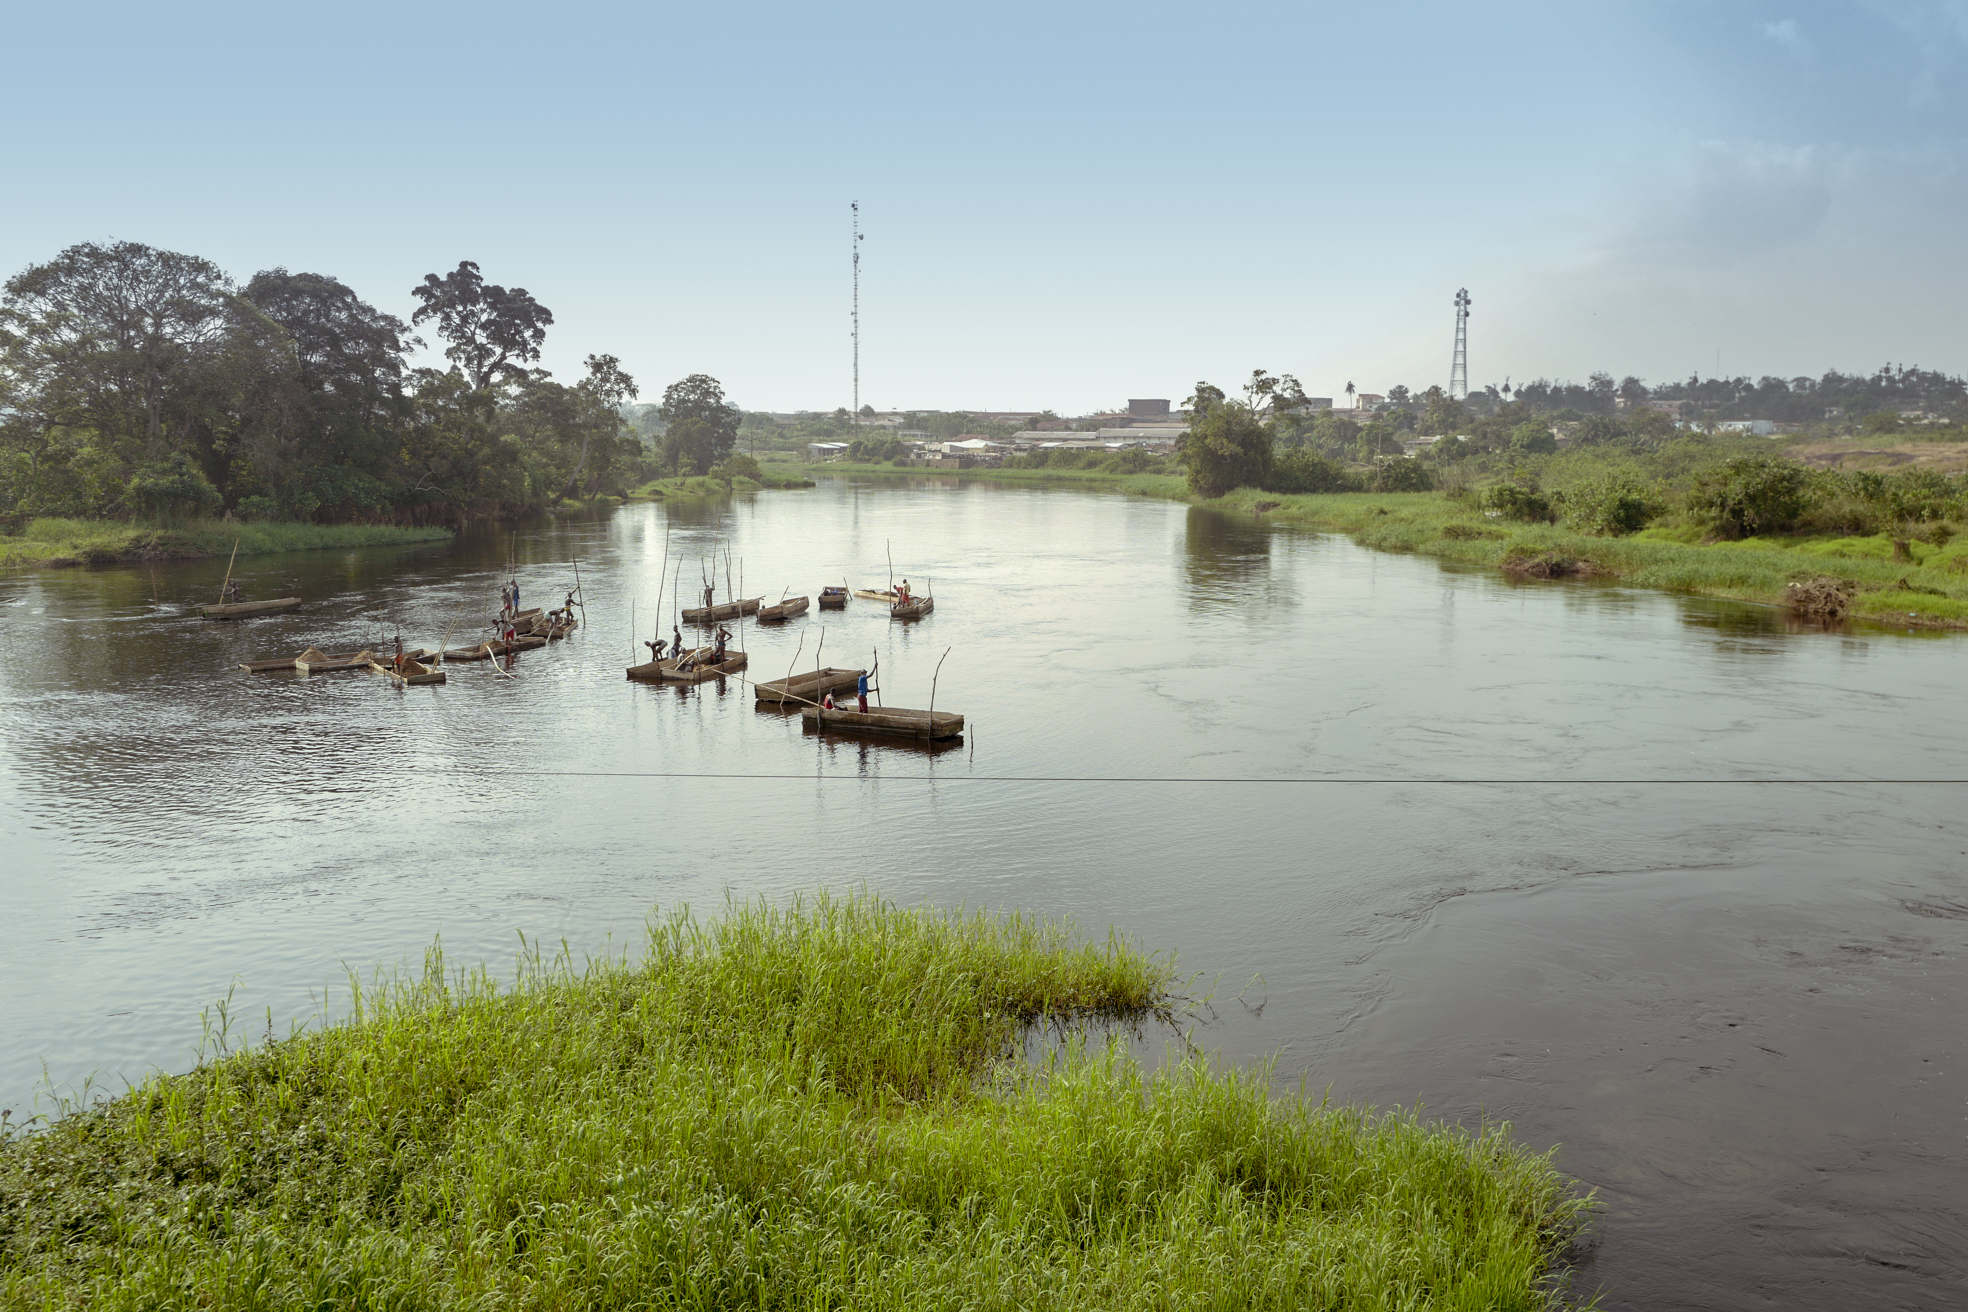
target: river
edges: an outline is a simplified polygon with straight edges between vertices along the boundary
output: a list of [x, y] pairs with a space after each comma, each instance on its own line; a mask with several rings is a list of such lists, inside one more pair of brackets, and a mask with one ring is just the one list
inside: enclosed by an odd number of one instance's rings
[[[0, 828], [8, 925], [0, 974], [0, 1102], [29, 1110], [41, 1083], [100, 1091], [193, 1061], [205, 1008], [231, 991], [234, 1031], [252, 1038], [339, 1005], [347, 971], [418, 962], [439, 937], [449, 960], [509, 967], [521, 935], [581, 952], [634, 948], [651, 907], [863, 885], [897, 899], [1053, 911], [1172, 950], [1214, 998], [1195, 1039], [1233, 1062], [1275, 1059], [1278, 1084], [1472, 1123], [1501, 1119], [1599, 1193], [1606, 1207], [1577, 1279], [1615, 1308], [1959, 1308], [1968, 1297], [1968, 828], [1959, 781], [1968, 778], [1962, 639], [1881, 631], [1795, 632], [1764, 608], [1582, 582], [1523, 582], [1166, 502], [1098, 493], [895, 479], [617, 511], [427, 544], [241, 559], [248, 595], [305, 597], [296, 613], [237, 625], [182, 618], [217, 591], [225, 561], [0, 577]], [[651, 636], [666, 548], [688, 591], [717, 551], [752, 594], [886, 581], [889, 558], [939, 609], [910, 626], [868, 601], [741, 637], [760, 680], [812, 662], [880, 666], [884, 701], [962, 713], [971, 731], [949, 751], [807, 734], [733, 682], [683, 689], [627, 683], [632, 617]], [[512, 555], [527, 605], [554, 604], [580, 571], [588, 624], [574, 639], [519, 656], [510, 679], [484, 664], [454, 666], [448, 685], [397, 691], [375, 675], [245, 675], [237, 661], [383, 640], [476, 642]]]

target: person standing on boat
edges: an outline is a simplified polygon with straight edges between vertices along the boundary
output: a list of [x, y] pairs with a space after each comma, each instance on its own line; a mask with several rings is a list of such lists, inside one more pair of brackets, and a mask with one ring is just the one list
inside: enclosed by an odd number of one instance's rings
[[704, 590], [704, 607], [708, 610], [714, 606], [714, 584], [712, 585], [707, 585]]
[[715, 632], [714, 663], [722, 663], [725, 659], [726, 648], [731, 635], [728, 629], [720, 624]]
[[910, 585], [905, 577], [897, 587], [897, 604], [907, 604], [910, 599]]
[[857, 686], [858, 708], [859, 713], [866, 714], [868, 710], [868, 696], [870, 689], [869, 675], [865, 671], [860, 674]]

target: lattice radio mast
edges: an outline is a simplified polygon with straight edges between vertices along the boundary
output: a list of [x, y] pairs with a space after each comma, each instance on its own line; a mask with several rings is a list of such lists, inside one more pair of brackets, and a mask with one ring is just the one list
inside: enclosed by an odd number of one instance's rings
[[853, 403], [852, 424], [858, 427], [860, 419], [859, 384], [859, 338], [858, 283], [861, 235], [858, 228], [858, 200], [851, 203], [852, 221], [852, 260], [853, 282], [852, 318], [853, 366]]
[[1466, 400], [1468, 392], [1467, 351], [1467, 323], [1472, 299], [1466, 289], [1460, 289], [1455, 297], [1456, 323], [1449, 393], [1450, 399], [1460, 402]]

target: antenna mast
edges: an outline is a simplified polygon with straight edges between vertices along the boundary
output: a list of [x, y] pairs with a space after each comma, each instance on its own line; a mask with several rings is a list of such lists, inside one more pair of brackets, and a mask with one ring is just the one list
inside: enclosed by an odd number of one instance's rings
[[858, 200], [851, 203], [852, 221], [852, 260], [853, 280], [852, 323], [853, 361], [853, 407], [852, 424], [858, 427], [860, 415], [859, 388], [859, 338], [858, 283], [861, 235], [858, 228]]
[[1460, 289], [1455, 297], [1456, 323], [1449, 393], [1450, 399], [1458, 402], [1466, 400], [1468, 392], [1467, 353], [1467, 320], [1470, 312], [1471, 298], [1466, 289]]

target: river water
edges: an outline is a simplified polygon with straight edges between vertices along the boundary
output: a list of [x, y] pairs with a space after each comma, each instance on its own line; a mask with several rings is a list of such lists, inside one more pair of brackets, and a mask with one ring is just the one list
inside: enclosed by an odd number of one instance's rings
[[[1054, 911], [1173, 950], [1214, 997], [1195, 1039], [1231, 1061], [1275, 1060], [1279, 1084], [1474, 1123], [1501, 1119], [1598, 1192], [1606, 1207], [1577, 1279], [1615, 1308], [1958, 1308], [1968, 1302], [1968, 820], [1968, 771], [1961, 639], [1886, 632], [1792, 632], [1769, 610], [1600, 585], [1510, 580], [1159, 501], [1068, 491], [869, 480], [471, 533], [456, 543], [243, 559], [249, 596], [302, 595], [303, 611], [239, 625], [182, 618], [217, 590], [226, 562], [0, 578], [0, 840], [5, 846], [0, 1102], [30, 1109], [38, 1086], [107, 1088], [194, 1060], [203, 1009], [232, 989], [236, 1031], [280, 1030], [345, 996], [344, 971], [417, 962], [440, 935], [449, 960], [509, 966], [522, 934], [582, 952], [635, 946], [651, 907], [862, 884], [898, 899]], [[810, 663], [879, 665], [886, 703], [962, 711], [970, 734], [949, 751], [805, 734], [734, 681], [683, 690], [626, 683], [633, 616], [650, 636], [666, 544], [691, 589], [712, 552], [727, 550], [751, 594], [886, 581], [888, 556], [939, 608], [911, 627], [867, 601], [741, 638], [761, 680]], [[476, 642], [511, 555], [528, 605], [554, 602], [580, 571], [589, 623], [573, 640], [519, 656], [511, 679], [483, 664], [455, 666], [447, 686], [396, 691], [377, 675], [245, 675], [236, 661], [386, 640]]]

